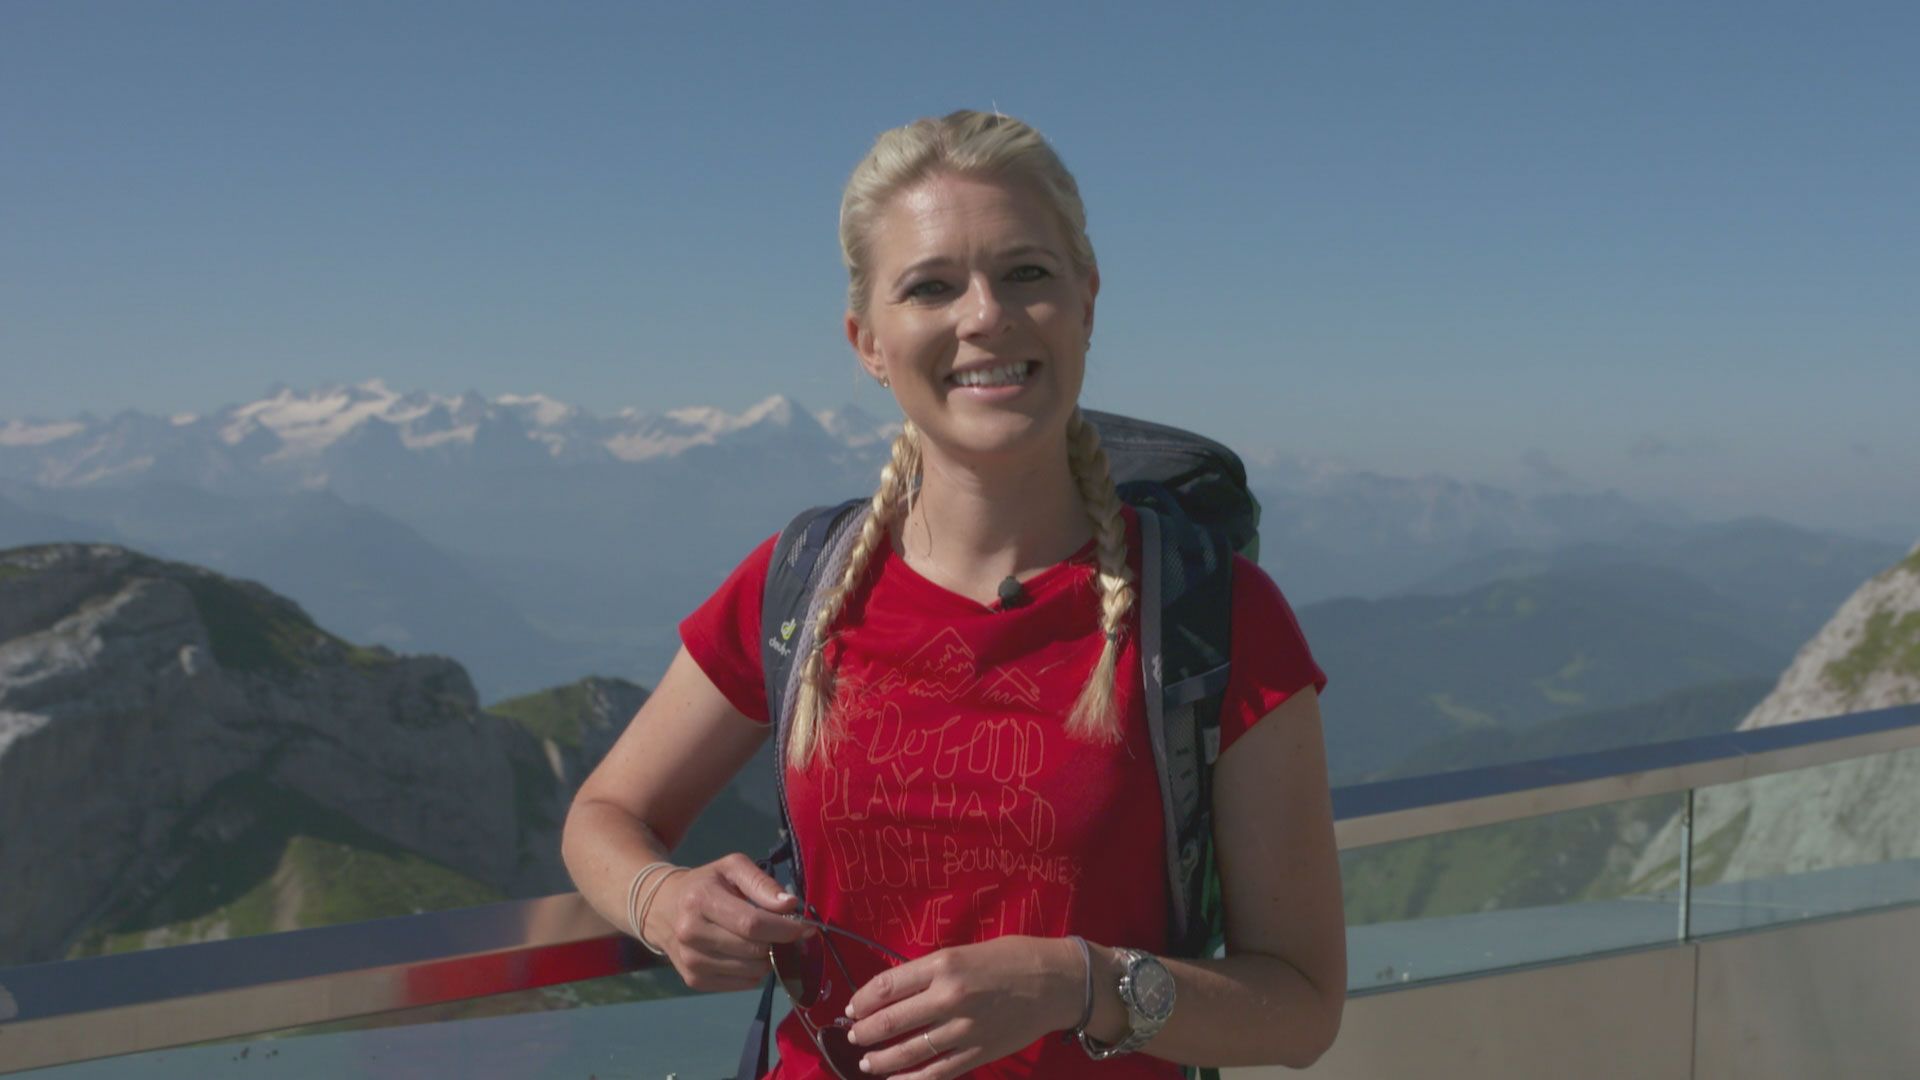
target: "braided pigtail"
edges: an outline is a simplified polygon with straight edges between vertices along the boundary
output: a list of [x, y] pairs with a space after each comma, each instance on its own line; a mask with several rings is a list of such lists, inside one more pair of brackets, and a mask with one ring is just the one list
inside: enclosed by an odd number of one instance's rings
[[1086, 684], [1068, 717], [1068, 734], [1108, 743], [1120, 740], [1120, 724], [1114, 708], [1117, 663], [1127, 616], [1134, 600], [1122, 506], [1110, 474], [1109, 464], [1095, 427], [1076, 409], [1069, 427], [1069, 453], [1071, 469], [1094, 527], [1098, 555], [1101, 626], [1106, 641]]
[[824, 659], [824, 649], [833, 628], [852, 593], [865, 574], [872, 556], [887, 539], [889, 522], [905, 507], [920, 469], [920, 450], [917, 431], [909, 420], [894, 441], [889, 462], [882, 470], [880, 482], [839, 579], [821, 596], [812, 630], [812, 643], [802, 667], [794, 713], [788, 736], [788, 760], [795, 768], [805, 768], [824, 735], [831, 739], [830, 706], [833, 694], [832, 673]]

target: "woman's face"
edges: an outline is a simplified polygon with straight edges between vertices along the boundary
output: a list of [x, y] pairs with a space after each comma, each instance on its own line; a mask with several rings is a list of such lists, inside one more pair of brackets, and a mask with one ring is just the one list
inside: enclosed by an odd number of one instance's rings
[[1044, 196], [1029, 183], [943, 174], [902, 190], [884, 207], [869, 238], [870, 292], [865, 316], [847, 315], [847, 334], [868, 373], [888, 381], [906, 416], [923, 432], [929, 451], [981, 463], [1060, 451], [1066, 426], [1081, 389], [1098, 285], [1097, 270], [1083, 277], [1072, 269], [1065, 232]]

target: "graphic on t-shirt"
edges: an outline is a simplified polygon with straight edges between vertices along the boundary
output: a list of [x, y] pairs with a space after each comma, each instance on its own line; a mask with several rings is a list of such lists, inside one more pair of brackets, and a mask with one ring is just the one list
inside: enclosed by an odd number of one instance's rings
[[1016, 669], [1003, 667], [983, 692], [988, 703], [998, 705], [1020, 704], [1030, 708], [1038, 706], [1041, 692], [1035, 681]]
[[1082, 862], [1075, 856], [1052, 854], [1059, 836], [1056, 809], [1030, 782], [1044, 771], [1049, 740], [1066, 738], [1043, 711], [1040, 685], [1012, 664], [981, 673], [975, 652], [954, 628], [946, 627], [895, 667], [860, 678], [850, 674], [836, 683], [836, 709], [851, 739], [833, 751], [833, 766], [818, 772], [820, 821], [831, 848], [836, 890], [852, 905], [856, 917], [887, 925], [908, 945], [923, 950], [1010, 934], [1062, 935]]
[[907, 694], [915, 698], [936, 698], [950, 702], [955, 701], [978, 680], [975, 654], [954, 629], [948, 626], [908, 658], [900, 667], [889, 673], [874, 685], [874, 692], [883, 697], [893, 696], [903, 685]]

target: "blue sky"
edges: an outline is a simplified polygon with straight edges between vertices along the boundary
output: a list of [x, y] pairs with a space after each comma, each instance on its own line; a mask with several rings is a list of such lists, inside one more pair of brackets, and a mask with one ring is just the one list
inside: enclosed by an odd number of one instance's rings
[[1920, 10], [1909, 4], [1359, 2], [1226, 5], [1196, 16], [1165, 5], [770, 5], [13, 2], [0, 20], [0, 419], [120, 410], [205, 411], [267, 389], [381, 377], [398, 389], [542, 392], [600, 411], [710, 403], [733, 409], [779, 391], [815, 407], [890, 404], [858, 379], [838, 329], [844, 285], [833, 232], [840, 183], [877, 131], [924, 114], [997, 105], [1048, 133], [1082, 182], [1104, 279], [1087, 400], [1212, 431], [1249, 452], [1329, 459], [1400, 475], [1433, 471], [1531, 489], [1563, 483], [1683, 501], [1711, 515], [1753, 512], [1920, 537], [1920, 63]]

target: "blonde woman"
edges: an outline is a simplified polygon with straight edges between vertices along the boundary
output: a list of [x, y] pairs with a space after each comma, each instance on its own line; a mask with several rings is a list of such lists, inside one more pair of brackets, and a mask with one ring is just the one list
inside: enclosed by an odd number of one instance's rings
[[[1344, 931], [1317, 695], [1325, 683], [1278, 588], [1249, 561], [1234, 565], [1232, 683], [1226, 692], [1212, 798], [1228, 947], [1219, 959], [1169, 956], [1162, 816], [1139, 676], [1136, 515], [1117, 499], [1096, 434], [1077, 411], [1100, 280], [1076, 184], [1049, 146], [1025, 123], [995, 114], [963, 112], [885, 132], [851, 177], [842, 203], [841, 240], [850, 280], [845, 330], [860, 365], [896, 398], [906, 420], [843, 571], [818, 606], [791, 725], [782, 777], [808, 895], [794, 898], [743, 854], [684, 869], [667, 860], [697, 814], [769, 735], [769, 712], [760, 669], [760, 600], [774, 541], [759, 546], [681, 627], [683, 648], [643, 709], [575, 798], [563, 850], [577, 887], [601, 913], [665, 954], [692, 988], [752, 989], [776, 959], [826, 939], [840, 983], [831, 1021], [801, 1009], [778, 1031], [779, 1077], [1180, 1077], [1181, 1065], [1310, 1064], [1329, 1047], [1339, 1026], [1345, 987]], [[849, 955], [899, 957], [862, 970]], [[1001, 602], [1009, 577], [1019, 584], [1017, 606]]]

